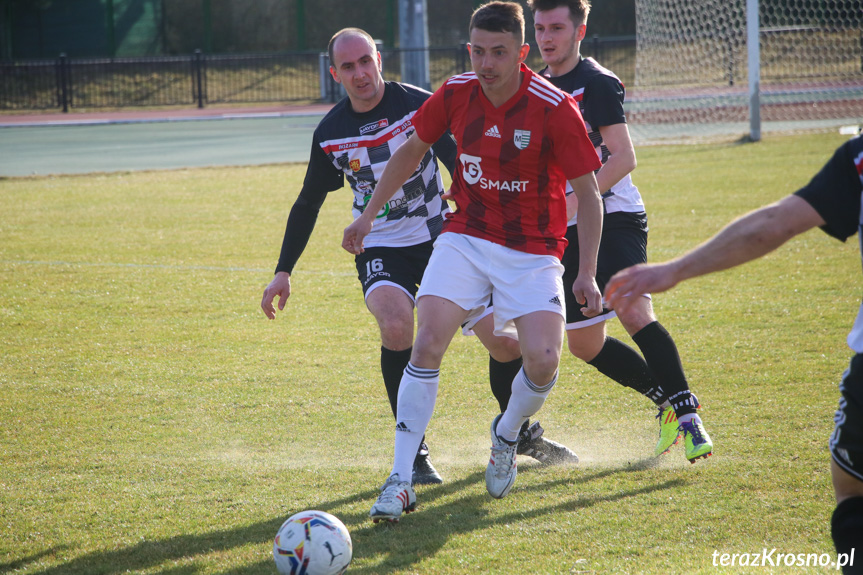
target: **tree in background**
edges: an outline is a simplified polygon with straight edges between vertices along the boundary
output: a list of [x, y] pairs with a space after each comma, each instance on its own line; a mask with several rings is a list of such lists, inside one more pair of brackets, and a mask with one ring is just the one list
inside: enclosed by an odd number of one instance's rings
[[[349, 26], [362, 27], [389, 48], [398, 45], [398, 0], [364, 0], [358, 3], [337, 0], [152, 0], [0, 0], [0, 59], [54, 57], [61, 51], [73, 56], [137, 56], [157, 54], [189, 54], [198, 48], [211, 53], [239, 53], [307, 50], [323, 51], [334, 31]], [[480, 2], [460, 0], [428, 0], [429, 41], [432, 47], [451, 47], [467, 42], [468, 32], [466, 24], [453, 27], [452, 22], [468, 22], [471, 13]], [[601, 36], [635, 34], [635, 0], [603, 0], [595, 2], [590, 17], [591, 33]], [[530, 12], [526, 10], [527, 26], [531, 28]], [[108, 30], [107, 23], [114, 21], [115, 27]]]

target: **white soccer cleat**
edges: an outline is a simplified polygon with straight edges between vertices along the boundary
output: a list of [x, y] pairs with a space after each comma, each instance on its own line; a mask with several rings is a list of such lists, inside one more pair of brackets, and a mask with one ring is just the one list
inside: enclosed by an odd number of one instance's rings
[[393, 522], [398, 522], [403, 511], [408, 514], [416, 509], [416, 495], [409, 481], [401, 481], [399, 474], [392, 474], [381, 488], [381, 493], [372, 507], [370, 513], [370, 518], [376, 523], [382, 520]]
[[509, 445], [496, 434], [497, 423], [503, 414], [499, 414], [494, 419], [491, 425], [491, 438], [492, 442], [490, 459], [485, 474], [487, 490], [492, 497], [500, 499], [507, 495], [515, 481], [517, 473], [516, 454], [517, 444]]

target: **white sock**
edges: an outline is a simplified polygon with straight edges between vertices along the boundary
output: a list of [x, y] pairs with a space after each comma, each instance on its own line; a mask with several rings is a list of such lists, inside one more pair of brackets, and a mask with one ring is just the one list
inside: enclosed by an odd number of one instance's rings
[[418, 368], [408, 362], [400, 384], [397, 403], [397, 417], [394, 455], [393, 474], [398, 473], [401, 481], [411, 481], [413, 465], [417, 452], [433, 412], [438, 391], [439, 369]]
[[522, 425], [525, 421], [538, 412], [557, 381], [557, 372], [549, 383], [539, 387], [529, 379], [522, 368], [513, 380], [512, 392], [507, 409], [499, 420], [496, 431], [497, 435], [503, 439], [512, 443], [516, 441]]
[[693, 421], [697, 424], [703, 423], [700, 418], [695, 412], [690, 414], [686, 414], [678, 418], [679, 425]]

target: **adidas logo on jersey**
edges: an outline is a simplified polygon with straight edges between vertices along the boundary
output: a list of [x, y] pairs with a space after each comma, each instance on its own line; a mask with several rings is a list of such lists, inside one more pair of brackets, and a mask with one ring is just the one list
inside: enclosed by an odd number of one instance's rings
[[487, 136], [497, 138], [501, 138], [501, 135], [496, 124], [489, 129], [485, 132], [485, 136]]

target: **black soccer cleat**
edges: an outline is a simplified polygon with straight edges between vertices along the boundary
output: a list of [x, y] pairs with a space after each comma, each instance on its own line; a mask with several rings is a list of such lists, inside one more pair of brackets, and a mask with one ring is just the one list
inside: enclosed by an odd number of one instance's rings
[[439, 484], [443, 483], [443, 479], [433, 466], [430, 460], [428, 448], [426, 444], [422, 442], [415, 458], [412, 471], [412, 485], [424, 485]]
[[529, 422], [525, 422], [519, 434], [519, 442], [517, 448], [517, 454], [531, 457], [546, 465], [577, 464], [579, 460], [578, 456], [572, 450], [561, 444], [543, 437], [544, 430], [538, 421], [529, 426]]

